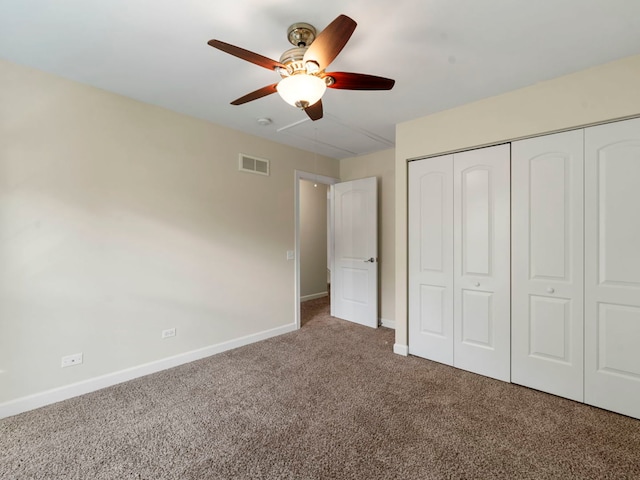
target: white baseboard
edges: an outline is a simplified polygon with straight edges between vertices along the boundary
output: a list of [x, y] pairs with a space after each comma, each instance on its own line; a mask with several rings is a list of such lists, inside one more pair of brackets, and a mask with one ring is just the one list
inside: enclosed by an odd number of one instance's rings
[[297, 330], [295, 323], [283, 326], [191, 351], [104, 375], [20, 398], [0, 404], [0, 419], [18, 414], [114, 385], [130, 380], [197, 360], [219, 353]]
[[301, 302], [303, 302], [311, 300], [328, 296], [328, 292], [324, 291], [326, 292], [322, 292], [314, 294], [303, 296], [300, 299]]
[[380, 322], [381, 326], [392, 329], [395, 329], [396, 327], [396, 323], [394, 320], [390, 320], [382, 318], [380, 318]]
[[409, 352], [408, 345], [403, 345], [396, 343], [393, 348], [393, 352], [400, 355], [404, 356], [408, 356]]

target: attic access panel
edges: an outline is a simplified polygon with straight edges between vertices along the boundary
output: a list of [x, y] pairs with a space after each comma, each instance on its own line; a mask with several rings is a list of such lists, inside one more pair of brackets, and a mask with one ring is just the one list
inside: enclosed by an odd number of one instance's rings
[[332, 115], [326, 114], [320, 122], [313, 122], [306, 120], [277, 129], [279, 133], [302, 139], [314, 146], [319, 154], [337, 158], [344, 158], [395, 147], [393, 142], [365, 129], [347, 125]]

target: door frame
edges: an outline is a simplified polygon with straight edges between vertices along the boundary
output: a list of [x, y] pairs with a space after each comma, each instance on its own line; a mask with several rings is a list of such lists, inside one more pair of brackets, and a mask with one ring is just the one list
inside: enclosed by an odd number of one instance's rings
[[[300, 265], [300, 180], [307, 180], [330, 186], [340, 182], [340, 179], [316, 174], [298, 170], [295, 170], [294, 203], [294, 221], [295, 225], [294, 232], [294, 268], [295, 272], [294, 289], [294, 314], [295, 328], [299, 329], [301, 325], [300, 294], [300, 276], [301, 278]], [[329, 217], [330, 213], [328, 210], [327, 214]], [[330, 233], [332, 238], [333, 232]]]

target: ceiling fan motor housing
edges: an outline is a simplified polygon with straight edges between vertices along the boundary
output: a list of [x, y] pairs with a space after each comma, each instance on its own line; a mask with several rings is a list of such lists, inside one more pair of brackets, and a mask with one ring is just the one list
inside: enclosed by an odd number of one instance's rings
[[304, 55], [308, 48], [309, 47], [295, 47], [284, 52], [280, 58], [279, 62], [287, 67], [286, 72], [279, 68], [278, 72], [283, 77], [299, 74], [304, 74], [317, 75], [320, 73], [319, 66], [313, 61], [304, 62]]
[[287, 73], [280, 72], [281, 76], [286, 76], [305, 71], [305, 67], [303, 61], [304, 54], [308, 47], [296, 47], [285, 51], [280, 58], [280, 63], [287, 67]]

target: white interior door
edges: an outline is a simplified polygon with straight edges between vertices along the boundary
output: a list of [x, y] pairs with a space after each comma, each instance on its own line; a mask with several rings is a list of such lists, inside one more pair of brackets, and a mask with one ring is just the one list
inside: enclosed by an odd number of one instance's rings
[[583, 129], [514, 142], [512, 146], [512, 382], [575, 400], [583, 401], [583, 185]]
[[453, 154], [411, 162], [409, 166], [409, 346], [410, 354], [447, 364], [453, 366]]
[[635, 417], [640, 419], [640, 214], [638, 210], [640, 205], [640, 118], [585, 129], [585, 399], [586, 403]]
[[331, 314], [336, 317], [375, 328], [378, 326], [378, 263], [377, 240], [377, 181], [375, 177], [340, 183], [333, 186], [334, 226], [334, 267], [332, 273], [331, 304]]
[[510, 144], [459, 153], [454, 156], [454, 366], [477, 373], [505, 381], [510, 381]]

